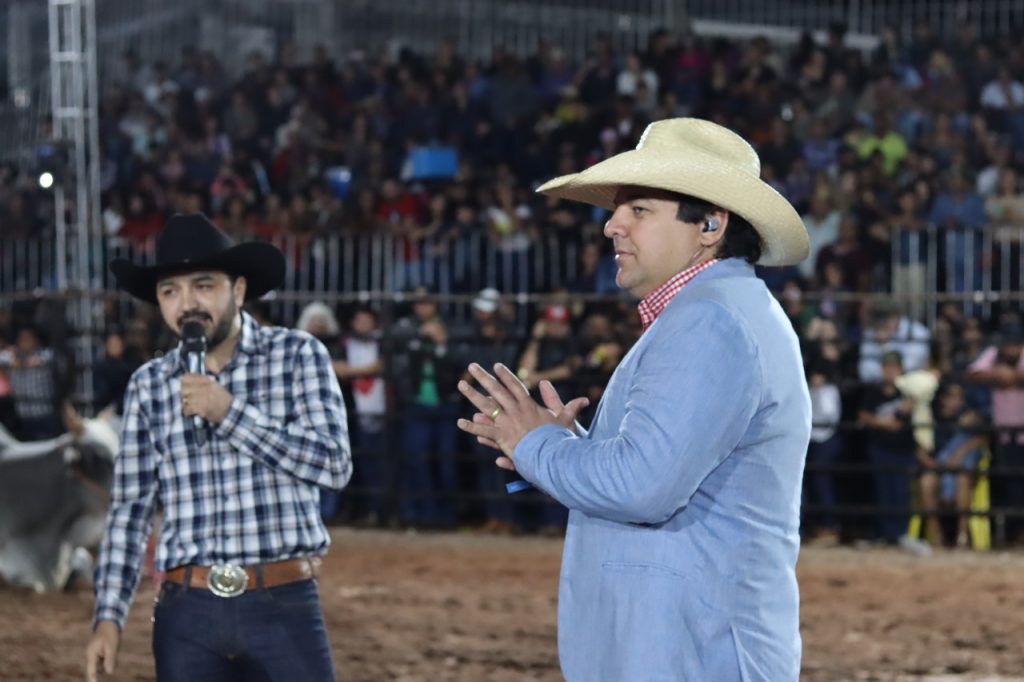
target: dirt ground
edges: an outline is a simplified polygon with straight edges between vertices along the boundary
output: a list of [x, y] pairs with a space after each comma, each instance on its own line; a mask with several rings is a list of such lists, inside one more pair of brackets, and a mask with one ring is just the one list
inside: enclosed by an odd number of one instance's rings
[[[560, 680], [555, 639], [556, 590], [561, 541], [552, 539], [487, 537], [465, 534], [425, 534], [337, 529], [320, 586], [339, 679], [350, 682], [507, 682]], [[892, 550], [804, 549], [799, 566], [804, 644], [804, 681], [905, 680], [940, 682], [1024, 680], [1024, 553], [946, 553], [920, 558]], [[0, 589], [0, 681], [81, 680], [82, 654], [89, 632], [91, 592], [39, 595]], [[124, 638], [115, 680], [152, 680], [149, 646], [153, 586], [147, 583], [140, 587]]]

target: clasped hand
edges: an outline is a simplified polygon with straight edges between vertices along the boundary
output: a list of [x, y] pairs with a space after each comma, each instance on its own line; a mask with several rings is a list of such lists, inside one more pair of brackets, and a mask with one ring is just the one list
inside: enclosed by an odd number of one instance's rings
[[210, 375], [189, 373], [182, 376], [181, 383], [182, 409], [185, 416], [199, 416], [212, 423], [220, 423], [228, 414], [233, 398], [232, 394], [225, 389]]
[[512, 457], [516, 446], [528, 432], [544, 424], [555, 423], [575, 431], [575, 421], [579, 412], [590, 403], [586, 397], [576, 398], [564, 405], [552, 384], [544, 380], [538, 385], [544, 405], [539, 404], [531, 397], [527, 388], [509, 368], [500, 363], [494, 366], [494, 376], [477, 364], [472, 362], [467, 370], [485, 392], [478, 391], [466, 381], [459, 381], [458, 389], [479, 411], [470, 419], [458, 419], [457, 424], [460, 429], [477, 437], [479, 442], [502, 451], [503, 455], [496, 460], [497, 466], [510, 470], [516, 470]]

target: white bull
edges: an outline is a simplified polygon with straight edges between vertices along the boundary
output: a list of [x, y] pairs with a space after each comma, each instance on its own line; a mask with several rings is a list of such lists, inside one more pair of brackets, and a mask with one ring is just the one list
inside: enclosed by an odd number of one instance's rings
[[111, 417], [81, 420], [75, 431], [47, 441], [21, 443], [0, 425], [0, 583], [30, 588], [40, 592], [63, 588], [71, 575], [73, 562], [89, 561], [88, 549], [97, 547], [102, 536], [118, 439]]

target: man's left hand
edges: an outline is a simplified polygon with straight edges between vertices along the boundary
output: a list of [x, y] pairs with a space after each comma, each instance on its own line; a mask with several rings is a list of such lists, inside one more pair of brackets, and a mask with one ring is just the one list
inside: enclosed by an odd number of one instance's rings
[[224, 420], [228, 413], [234, 396], [221, 386], [212, 376], [188, 373], [182, 376], [181, 387], [183, 414], [187, 416], [197, 415], [212, 423], [219, 423]]
[[[577, 398], [562, 406], [553, 387], [548, 386], [548, 395], [544, 395], [546, 406], [542, 406], [532, 399], [527, 389], [511, 370], [501, 363], [495, 365], [495, 377], [474, 363], [469, 366], [469, 372], [487, 394], [481, 393], [464, 380], [459, 382], [459, 389], [479, 411], [472, 420], [460, 419], [457, 423], [459, 428], [477, 437], [480, 442], [497, 448], [510, 460], [517, 444], [528, 432], [544, 424], [557, 424], [572, 429], [577, 414], [589, 404], [588, 398]], [[499, 465], [509, 469], [513, 468], [511, 461], [503, 462], [499, 460]]]

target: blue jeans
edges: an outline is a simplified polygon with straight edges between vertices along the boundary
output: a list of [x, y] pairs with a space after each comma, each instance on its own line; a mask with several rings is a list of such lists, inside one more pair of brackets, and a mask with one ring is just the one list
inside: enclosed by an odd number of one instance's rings
[[428, 525], [449, 526], [457, 522], [454, 497], [458, 490], [458, 474], [456, 456], [458, 432], [455, 422], [460, 413], [458, 407], [446, 403], [436, 407], [414, 406], [408, 408], [404, 420], [403, 446], [405, 458], [401, 466], [400, 515], [403, 522]]
[[206, 590], [169, 582], [163, 583], [154, 612], [153, 647], [157, 681], [162, 682], [322, 682], [336, 680], [315, 580], [304, 580], [267, 589], [253, 589], [233, 598], [219, 597]]
[[[971, 438], [973, 434], [965, 432], [957, 432], [945, 446], [935, 457], [938, 462], [945, 463], [959, 447]], [[960, 472], [946, 472], [941, 474], [940, 479], [941, 498], [949, 500], [956, 499], [956, 478]], [[980, 448], [967, 452], [959, 468], [972, 470], [977, 468], [981, 455]]]
[[477, 480], [480, 493], [486, 496], [483, 502], [484, 515], [489, 519], [496, 519], [518, 525], [522, 524], [516, 509], [516, 497], [506, 492], [505, 481], [508, 476], [505, 470], [499, 468], [493, 461], [501, 454], [496, 450], [480, 443], [474, 439], [471, 444], [474, 457], [474, 464], [477, 468]]
[[915, 460], [913, 452], [898, 452], [872, 444], [868, 449], [870, 462], [875, 469], [874, 474], [877, 506], [886, 508], [879, 512], [879, 528], [882, 539], [893, 544], [908, 532], [909, 516], [911, 500], [911, 473]]
[[338, 512], [341, 500], [341, 495], [339, 491], [326, 488], [321, 488], [319, 491], [320, 498], [319, 503], [321, 518], [325, 521], [332, 519]]
[[[993, 484], [993, 507], [1024, 508], [1024, 474], [1015, 475], [1003, 472], [1003, 468], [1024, 468], [1024, 445], [1013, 442], [1000, 443], [993, 461], [992, 476]], [[1018, 540], [1024, 540], [1024, 519], [1011, 517], [1007, 521], [1007, 534], [1011, 542]], [[1016, 432], [1012, 433], [1016, 438]]]
[[390, 473], [385, 450], [386, 435], [383, 430], [371, 432], [362, 430], [357, 427], [351, 435], [353, 448], [353, 479], [351, 485], [357, 495], [362, 495], [360, 511], [374, 515], [379, 519], [383, 518], [387, 509], [388, 496], [390, 492]]
[[349, 508], [349, 515], [352, 511], [353, 502], [359, 504], [358, 513], [369, 512], [379, 517], [383, 516], [385, 509], [384, 501], [387, 490], [383, 464], [385, 435], [383, 432], [363, 432], [357, 427], [350, 432], [353, 460], [353, 474], [349, 487], [354, 489], [355, 501], [352, 494], [347, 488], [344, 492], [324, 488], [320, 488], [320, 517], [326, 521], [336, 516], [341, 509], [343, 501]]
[[[835, 508], [838, 504], [838, 497], [836, 489], [836, 473], [832, 471], [814, 471], [809, 475], [810, 481], [809, 492], [814, 503], [826, 508], [820, 513], [820, 527], [831, 530], [839, 530], [839, 521]], [[843, 448], [843, 440], [841, 434], [837, 432], [823, 442], [809, 442], [808, 462], [812, 464], [827, 467], [833, 466], [842, 454]]]

